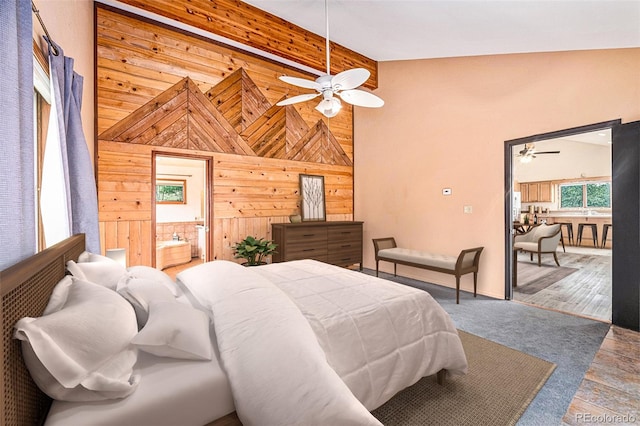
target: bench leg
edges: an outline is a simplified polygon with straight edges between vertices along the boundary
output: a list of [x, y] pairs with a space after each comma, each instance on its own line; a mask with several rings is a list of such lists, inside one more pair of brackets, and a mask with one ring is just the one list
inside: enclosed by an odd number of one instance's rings
[[474, 272], [474, 297], [477, 297], [477, 272]]
[[459, 300], [460, 282], [460, 277], [458, 276], [456, 276], [456, 304], [459, 304]]
[[394, 277], [397, 276], [397, 265], [398, 264], [394, 263]]
[[379, 260], [376, 259], [376, 277], [378, 277], [379, 267]]
[[436, 380], [438, 385], [444, 385], [445, 380], [446, 376], [446, 370], [444, 369], [440, 369], [436, 374]]

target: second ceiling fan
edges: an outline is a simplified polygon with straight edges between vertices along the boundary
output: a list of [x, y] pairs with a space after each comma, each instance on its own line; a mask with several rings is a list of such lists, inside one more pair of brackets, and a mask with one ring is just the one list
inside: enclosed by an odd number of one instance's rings
[[560, 151], [535, 151], [535, 146], [532, 142], [531, 144], [525, 144], [524, 148], [518, 152], [517, 157], [519, 157], [521, 162], [525, 163], [529, 162], [539, 154], [560, 154]]
[[322, 96], [322, 101], [314, 108], [329, 118], [336, 116], [342, 106], [339, 98], [348, 103], [353, 105], [367, 107], [380, 107], [384, 105], [384, 100], [366, 91], [356, 89], [369, 79], [370, 72], [363, 68], [357, 68], [341, 72], [334, 76], [330, 74], [329, 20], [328, 15], [328, 0], [325, 0], [326, 36], [326, 60], [327, 70], [326, 74], [318, 77], [315, 81], [291, 76], [280, 76], [279, 79], [291, 85], [309, 89], [314, 89], [317, 93], [304, 94], [291, 97], [280, 101], [276, 105], [283, 106], [306, 101]]

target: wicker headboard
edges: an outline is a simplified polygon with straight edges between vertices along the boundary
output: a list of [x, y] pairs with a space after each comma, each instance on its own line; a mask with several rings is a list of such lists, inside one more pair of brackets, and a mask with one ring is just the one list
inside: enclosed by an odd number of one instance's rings
[[41, 422], [50, 404], [50, 398], [39, 390], [31, 378], [23, 362], [19, 342], [13, 338], [13, 326], [21, 317], [40, 317], [46, 306], [53, 288], [65, 275], [67, 260], [77, 260], [79, 255], [85, 250], [85, 234], [77, 234], [5, 270], [0, 272], [0, 294], [2, 302], [0, 313], [0, 321], [2, 325], [2, 336], [3, 374], [0, 384], [0, 425], [8, 426], [21, 425], [35, 425]]

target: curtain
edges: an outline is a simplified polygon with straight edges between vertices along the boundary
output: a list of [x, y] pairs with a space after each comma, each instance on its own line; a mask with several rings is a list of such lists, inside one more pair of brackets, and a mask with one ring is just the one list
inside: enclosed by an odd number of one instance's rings
[[35, 253], [36, 247], [35, 182], [34, 174], [33, 83], [32, 32], [32, 17], [31, 2], [20, 0], [1, 0], [0, 5], [0, 42], [2, 46], [2, 59], [0, 63], [0, 159], [0, 271]]
[[[83, 78], [73, 70], [74, 60], [65, 56], [62, 47], [55, 45], [59, 53], [57, 57], [49, 47], [49, 57], [52, 88], [52, 114], [53, 132], [58, 134], [47, 139], [43, 169], [42, 202], [55, 203], [60, 210], [61, 214], [47, 212], [43, 204], [42, 209], [47, 246], [54, 242], [49, 240], [49, 230], [62, 229], [67, 235], [79, 233], [86, 233], [86, 250], [95, 253], [100, 253], [97, 192], [93, 168], [82, 126], [81, 117]], [[61, 174], [64, 178], [56, 180], [61, 184], [49, 186], [54, 180], [47, 177]], [[45, 218], [53, 213], [53, 218]], [[55, 232], [57, 238], [61, 237]]]

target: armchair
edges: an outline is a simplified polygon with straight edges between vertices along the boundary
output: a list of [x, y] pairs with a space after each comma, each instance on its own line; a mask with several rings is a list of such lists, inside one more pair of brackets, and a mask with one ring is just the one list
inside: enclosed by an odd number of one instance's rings
[[548, 225], [544, 223], [531, 229], [527, 232], [519, 235], [515, 235], [513, 245], [514, 249], [529, 252], [533, 262], [533, 254], [537, 252], [538, 260], [538, 266], [541, 266], [541, 254], [546, 253], [552, 253], [556, 264], [560, 266], [558, 260], [556, 251], [560, 240], [562, 236], [560, 224]]

